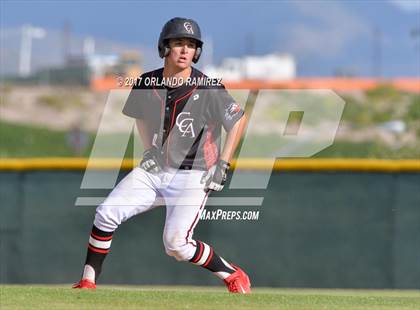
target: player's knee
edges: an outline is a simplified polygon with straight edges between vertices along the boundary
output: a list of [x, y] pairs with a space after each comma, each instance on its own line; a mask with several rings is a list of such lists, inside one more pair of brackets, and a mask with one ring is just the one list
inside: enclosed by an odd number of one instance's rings
[[187, 252], [185, 239], [177, 237], [176, 235], [169, 235], [165, 234], [163, 239], [164, 243], [165, 249], [166, 254], [174, 258], [179, 261], [185, 261], [189, 259], [188, 253]]
[[96, 210], [95, 218], [94, 221], [94, 225], [98, 228], [107, 231], [112, 231], [116, 230], [120, 223], [116, 220], [114, 212], [112, 210], [112, 206], [106, 205], [101, 204]]

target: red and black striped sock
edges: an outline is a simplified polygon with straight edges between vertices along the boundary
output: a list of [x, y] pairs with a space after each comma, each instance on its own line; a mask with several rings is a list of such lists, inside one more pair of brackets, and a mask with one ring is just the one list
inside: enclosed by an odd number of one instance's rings
[[196, 241], [197, 245], [194, 255], [190, 260], [191, 263], [198, 265], [207, 269], [211, 271], [216, 274], [219, 278], [224, 279], [226, 278], [235, 271], [234, 267], [232, 266], [221, 257], [216, 254], [213, 248], [205, 243], [200, 241]]
[[[90, 266], [94, 269], [95, 273], [95, 282], [98, 277], [101, 271], [103, 262], [106, 256], [110, 250], [113, 232], [106, 232], [99, 229], [93, 225], [92, 231], [90, 235], [87, 254], [85, 264]], [[86, 274], [86, 267], [85, 272]]]

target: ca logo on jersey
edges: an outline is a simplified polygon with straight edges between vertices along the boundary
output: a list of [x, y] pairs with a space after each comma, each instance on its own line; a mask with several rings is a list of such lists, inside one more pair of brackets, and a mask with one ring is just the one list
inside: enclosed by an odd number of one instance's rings
[[182, 137], [189, 136], [187, 137], [195, 138], [195, 134], [193, 126], [193, 122], [194, 120], [195, 119], [186, 117], [189, 116], [191, 112], [182, 112], [177, 116], [176, 120], [176, 124], [179, 130], [182, 134]]

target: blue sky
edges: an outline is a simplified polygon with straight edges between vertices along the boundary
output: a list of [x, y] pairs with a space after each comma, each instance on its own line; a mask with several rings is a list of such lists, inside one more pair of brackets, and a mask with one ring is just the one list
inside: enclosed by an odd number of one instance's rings
[[296, 57], [298, 64], [298, 73], [305, 76], [322, 75], [330, 75], [339, 68], [360, 75], [372, 75], [373, 37], [374, 28], [379, 30], [381, 39], [382, 71], [385, 76], [419, 76], [420, 37], [410, 37], [410, 31], [415, 28], [420, 28], [420, 9], [417, 1], [412, 0], [364, 1], [227, 1], [66, 1], [1, 1], [1, 28], [14, 28], [26, 23], [50, 29], [61, 30], [65, 21], [70, 22], [72, 33], [82, 36], [93, 36], [136, 46], [144, 46], [153, 50], [162, 25], [169, 19], [175, 16], [191, 17], [199, 22], [205, 39], [211, 39], [214, 50], [214, 61], [219, 62], [225, 57], [237, 57], [248, 53], [263, 54], [272, 52], [291, 53]]

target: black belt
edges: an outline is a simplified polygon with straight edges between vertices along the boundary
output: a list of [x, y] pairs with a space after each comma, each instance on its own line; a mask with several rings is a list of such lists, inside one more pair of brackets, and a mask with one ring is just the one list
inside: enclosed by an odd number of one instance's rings
[[183, 170], [192, 170], [194, 168], [196, 170], [200, 170], [205, 171], [208, 169], [199, 167], [193, 167], [193, 165], [189, 164], [182, 164], [178, 167], [176, 167], [170, 166], [173, 168]]
[[192, 169], [192, 165], [186, 165], [182, 164], [179, 168], [179, 169], [184, 170], [191, 170]]

